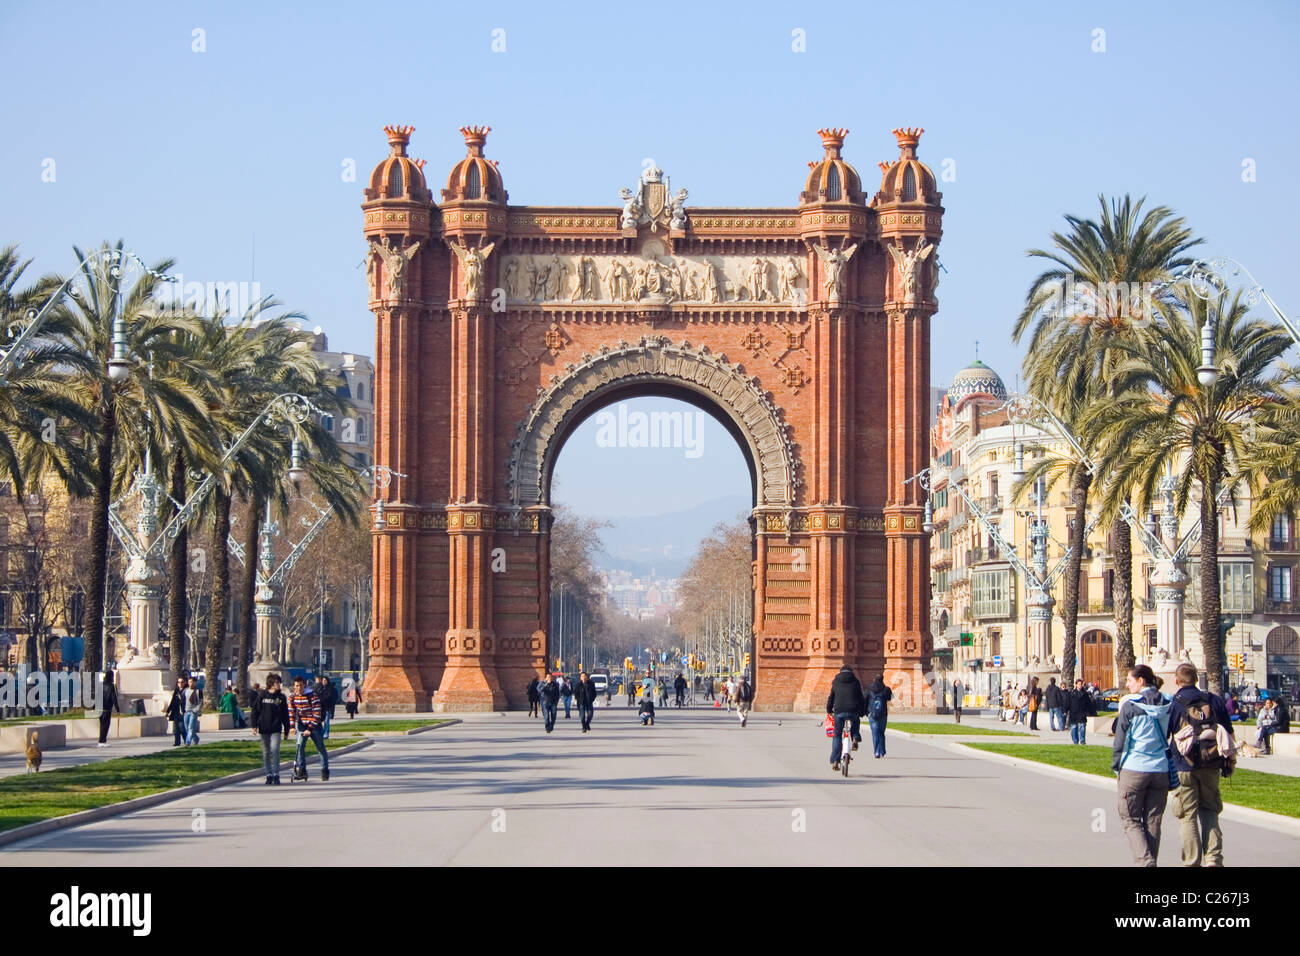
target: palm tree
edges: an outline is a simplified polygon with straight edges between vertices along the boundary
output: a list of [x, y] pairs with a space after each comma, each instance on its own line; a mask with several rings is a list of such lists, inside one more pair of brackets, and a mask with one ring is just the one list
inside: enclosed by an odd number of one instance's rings
[[[1102, 469], [1107, 476], [1106, 507], [1115, 507], [1129, 489], [1144, 507], [1156, 498], [1158, 481], [1166, 474], [1175, 475], [1175, 507], [1181, 515], [1195, 488], [1199, 495], [1200, 537], [1201, 643], [1211, 692], [1221, 693], [1224, 662], [1220, 634], [1217, 496], [1225, 484], [1234, 489], [1246, 476], [1240, 467], [1248, 455], [1250, 423], [1258, 411], [1275, 403], [1284, 374], [1274, 365], [1292, 341], [1276, 323], [1250, 318], [1239, 293], [1230, 299], [1225, 291], [1212, 301], [1198, 297], [1184, 286], [1161, 308], [1162, 318], [1133, 340], [1116, 345], [1113, 396], [1092, 409], [1087, 423], [1099, 433], [1103, 448]], [[1212, 386], [1201, 386], [1197, 370], [1201, 363], [1201, 327], [1212, 322], [1218, 378]]]
[[[166, 437], [204, 428], [204, 396], [192, 385], [193, 377], [177, 370], [189, 360], [177, 344], [177, 333], [190, 328], [192, 321], [185, 313], [161, 309], [153, 296], [174, 260], [162, 260], [127, 288], [125, 270], [107, 264], [111, 255], [124, 262], [125, 248], [120, 240], [115, 246], [103, 245], [105, 255], [88, 258], [74, 246], [74, 253], [82, 263], [78, 293], [59, 306], [59, 321], [66, 323], [69, 339], [88, 361], [80, 371], [79, 386], [84, 389], [96, 427], [85, 434], [86, 450], [93, 459], [93, 505], [90, 525], [91, 587], [86, 603], [84, 670], [100, 670], [108, 561], [108, 513], [117, 476], [119, 488], [148, 448], [162, 462]], [[134, 359], [121, 382], [112, 380], [108, 373], [114, 327], [117, 318], [125, 319], [128, 351]]]
[[1277, 400], [1261, 408], [1253, 421], [1253, 428], [1243, 467], [1251, 476], [1253, 485], [1261, 489], [1254, 501], [1250, 523], [1251, 530], [1258, 532], [1270, 528], [1277, 517], [1283, 515], [1294, 516], [1300, 509], [1300, 469], [1297, 465], [1296, 449], [1300, 447], [1300, 385], [1300, 378], [1292, 371], [1288, 375], [1291, 384], [1281, 386]]
[[[93, 421], [86, 409], [86, 393], [74, 375], [85, 368], [88, 360], [66, 340], [64, 327], [52, 316], [16, 359], [0, 387], [0, 475], [12, 483], [16, 495], [22, 496], [30, 479], [49, 474], [61, 480], [73, 494], [84, 494], [90, 489], [84, 478], [86, 470], [79, 443], [69, 440], [77, 429], [89, 427]], [[19, 260], [15, 245], [0, 249], [0, 334], [10, 341], [62, 284], [58, 277], [48, 276], [23, 289], [15, 288], [31, 262]]]
[[[1027, 371], [1031, 371], [1030, 390], [1050, 401], [1052, 381], [1087, 384], [1083, 407], [1113, 392], [1112, 383], [1117, 346], [1133, 340], [1134, 331], [1153, 320], [1155, 302], [1168, 291], [1166, 284], [1173, 273], [1192, 264], [1185, 252], [1201, 242], [1172, 210], [1161, 205], [1141, 214], [1145, 199], [1134, 202], [1129, 195], [1109, 201], [1099, 195], [1100, 220], [1066, 215], [1069, 231], [1052, 233], [1053, 250], [1031, 249], [1028, 254], [1055, 263], [1033, 280], [1011, 334], [1016, 343], [1029, 331]], [[1134, 663], [1132, 639], [1132, 549], [1128, 525], [1116, 516], [1111, 525], [1110, 536], [1115, 575], [1114, 589], [1115, 659], [1117, 669], [1124, 671]], [[1075, 499], [1076, 513], [1081, 514], [1087, 503]], [[1041, 362], [1035, 357], [1044, 351], [1050, 359]], [[1059, 418], [1069, 408], [1056, 409]]]

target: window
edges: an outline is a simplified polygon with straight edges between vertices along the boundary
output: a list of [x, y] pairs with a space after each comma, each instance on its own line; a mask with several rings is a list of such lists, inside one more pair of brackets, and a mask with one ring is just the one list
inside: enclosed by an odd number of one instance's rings
[[1001, 643], [1002, 635], [1000, 629], [990, 629], [988, 633], [988, 651], [989, 657], [1001, 656]]
[[1289, 603], [1292, 599], [1292, 568], [1288, 565], [1274, 565], [1269, 567], [1269, 601], [1273, 603]]
[[357, 394], [356, 396], [358, 400], [364, 400], [365, 396], [365, 385], [362, 383], [358, 383], [357, 388]]
[[904, 171], [902, 192], [901, 201], [911, 201], [917, 198], [916, 178], [913, 167], [909, 164]]
[[328, 414], [322, 415], [321, 424], [323, 429], [333, 435], [334, 431], [334, 425], [333, 416]]
[[1288, 548], [1292, 536], [1291, 531], [1291, 517], [1286, 514], [1280, 514], [1273, 520], [1270, 545], [1275, 548]]
[[1014, 614], [1014, 583], [1010, 570], [978, 571], [973, 574], [971, 579], [973, 615], [977, 618], [998, 618], [1009, 617]]
[[1219, 567], [1220, 578], [1221, 608], [1223, 612], [1249, 613], [1254, 611], [1253, 592], [1253, 565], [1247, 562], [1222, 562]]
[[1158, 629], [1155, 627], [1148, 627], [1146, 634], [1147, 638], [1148, 654], [1154, 651], [1158, 645]]
[[358, 442], [366, 442], [366, 420], [363, 416], [357, 418], [357, 438]]
[[480, 173], [477, 162], [470, 165], [467, 179], [466, 198], [471, 199], [477, 199], [481, 197], [482, 190]]
[[403, 195], [404, 191], [404, 182], [403, 169], [401, 164], [394, 164], [392, 168], [392, 174], [389, 181], [389, 188], [388, 195], [391, 197], [399, 197]]
[[841, 188], [840, 177], [838, 167], [831, 164], [827, 181], [826, 198], [829, 201], [837, 201], [841, 199]]

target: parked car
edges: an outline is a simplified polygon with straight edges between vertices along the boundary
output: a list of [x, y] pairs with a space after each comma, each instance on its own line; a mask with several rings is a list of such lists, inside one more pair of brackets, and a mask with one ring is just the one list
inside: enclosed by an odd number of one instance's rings
[[602, 695], [606, 693], [608, 685], [608, 681], [605, 675], [601, 674], [596, 674], [590, 678], [597, 693]]
[[1117, 709], [1121, 698], [1125, 695], [1125, 691], [1119, 688], [1113, 688], [1101, 692], [1101, 700], [1111, 709]]

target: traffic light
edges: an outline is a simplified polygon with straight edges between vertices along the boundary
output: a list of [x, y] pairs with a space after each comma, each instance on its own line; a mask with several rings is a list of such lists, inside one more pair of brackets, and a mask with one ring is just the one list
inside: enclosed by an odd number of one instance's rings
[[625, 657], [624, 662], [624, 669], [629, 671], [632, 667], [632, 657]]
[[751, 653], [745, 652], [743, 660], [743, 668], [748, 669], [751, 662]]

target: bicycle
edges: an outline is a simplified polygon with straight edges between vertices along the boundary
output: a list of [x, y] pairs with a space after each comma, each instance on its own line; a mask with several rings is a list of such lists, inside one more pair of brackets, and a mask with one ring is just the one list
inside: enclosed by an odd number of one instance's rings
[[841, 757], [841, 770], [842, 774], [846, 779], [849, 775], [849, 767], [854, 746], [854, 741], [852, 737], [852, 720], [845, 720], [843, 730], [843, 735]]

